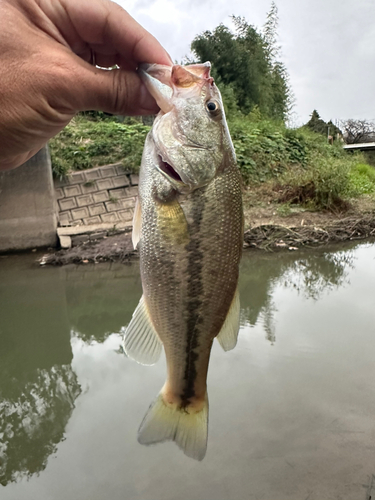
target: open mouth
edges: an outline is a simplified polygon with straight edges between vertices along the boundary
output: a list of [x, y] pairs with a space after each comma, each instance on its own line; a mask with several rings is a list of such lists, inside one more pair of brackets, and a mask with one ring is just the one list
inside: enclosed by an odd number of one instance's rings
[[164, 172], [166, 175], [174, 180], [181, 182], [183, 182], [180, 176], [173, 167], [169, 164], [163, 161], [160, 155], [159, 156], [160, 160], [159, 162], [159, 166], [160, 170]]

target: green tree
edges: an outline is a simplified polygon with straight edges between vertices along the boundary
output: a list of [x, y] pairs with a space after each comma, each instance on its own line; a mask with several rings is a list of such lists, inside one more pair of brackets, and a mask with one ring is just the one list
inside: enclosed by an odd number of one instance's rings
[[191, 48], [197, 59], [202, 62], [209, 60], [213, 66], [212, 73], [219, 85], [226, 89], [224, 93], [233, 93], [238, 110], [244, 114], [248, 114], [256, 105], [264, 116], [277, 119], [284, 120], [289, 110], [290, 94], [286, 69], [281, 62], [276, 59], [279, 53], [277, 46], [277, 7], [273, 4], [265, 26], [264, 33], [259, 32], [242, 17], [231, 16], [235, 27], [234, 33], [227, 27], [221, 24], [212, 31], [206, 31], [193, 40]]
[[315, 132], [323, 135], [327, 136], [329, 130], [329, 135], [336, 139], [337, 134], [341, 135], [341, 130], [334, 125], [332, 121], [326, 122], [321, 118], [317, 110], [313, 110], [312, 115], [311, 113], [310, 120], [306, 123], [306, 127]]
[[269, 77], [269, 82], [271, 86], [271, 94], [268, 100], [268, 115], [275, 118], [281, 118], [285, 119], [292, 109], [294, 98], [290, 85], [288, 72], [284, 64], [280, 61], [281, 53], [281, 49], [278, 43], [278, 33], [277, 33], [279, 21], [278, 14], [278, 8], [273, 0], [270, 10], [267, 15], [266, 21], [263, 27], [263, 36], [265, 43], [265, 48], [269, 66], [271, 69]]

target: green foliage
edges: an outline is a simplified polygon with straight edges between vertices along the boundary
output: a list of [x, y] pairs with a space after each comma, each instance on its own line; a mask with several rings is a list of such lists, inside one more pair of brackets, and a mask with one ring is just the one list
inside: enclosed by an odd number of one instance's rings
[[[366, 164], [365, 156], [358, 154], [349, 154], [343, 150], [341, 144], [328, 144], [324, 136], [310, 131], [304, 127], [298, 130], [288, 129], [282, 123], [264, 119], [258, 107], [254, 106], [251, 112], [246, 117], [237, 111], [228, 122], [237, 156], [238, 163], [245, 185], [268, 183], [278, 192], [278, 198], [281, 203], [280, 214], [287, 215], [290, 210], [290, 205], [297, 204], [317, 209], [322, 208], [331, 209], [343, 206], [346, 199], [364, 194], [375, 193], [375, 169]], [[60, 177], [72, 170], [78, 170], [120, 161], [131, 171], [138, 171], [148, 127], [137, 121], [127, 124], [112, 120], [95, 121], [79, 115], [60, 134], [50, 141], [50, 145], [54, 175]], [[230, 98], [233, 94], [231, 86], [226, 86], [223, 93], [228, 96], [227, 103], [231, 102]]]
[[354, 197], [359, 196], [365, 194], [370, 194], [375, 193], [375, 168], [371, 166], [366, 164], [358, 163], [350, 170], [349, 178], [348, 195]]
[[140, 165], [145, 139], [150, 127], [136, 121], [131, 124], [120, 123], [114, 120], [93, 121], [81, 116], [77, 116], [72, 121], [63, 131], [49, 142], [51, 152], [53, 173], [55, 177], [63, 177], [71, 170], [80, 170], [121, 161], [129, 171], [137, 172]]
[[[235, 34], [222, 24], [212, 31], [206, 31], [193, 40], [191, 47], [198, 60], [202, 62], [209, 60], [213, 66], [212, 73], [216, 81], [224, 90], [229, 86], [232, 93], [231, 99], [232, 113], [234, 97], [237, 110], [246, 116], [256, 105], [265, 117], [280, 120], [285, 120], [290, 108], [291, 95], [286, 68], [277, 58], [279, 51], [276, 44], [278, 19], [277, 18], [277, 7], [273, 4], [266, 23], [264, 33], [259, 32], [256, 28], [248, 24], [244, 18], [232, 16], [235, 27]], [[224, 93], [224, 103], [228, 96]]]
[[256, 107], [248, 118], [238, 118], [229, 122], [233, 143], [236, 151], [237, 161], [246, 185], [252, 182], [263, 182], [270, 179], [279, 177], [284, 172], [288, 165], [296, 163], [304, 165], [307, 157], [307, 153], [304, 138], [298, 131], [286, 129], [284, 125], [266, 120], [260, 118], [259, 112]]
[[241, 112], [239, 111], [236, 99], [236, 95], [235, 90], [231, 84], [226, 85], [220, 81], [220, 77], [216, 81], [217, 86], [219, 87], [222, 98], [227, 119], [230, 118], [234, 118], [238, 116], [241, 116]]
[[289, 169], [281, 181], [279, 187], [283, 194], [280, 199], [285, 202], [296, 203], [304, 205], [314, 209], [330, 209], [341, 208], [345, 203], [343, 199], [348, 187], [349, 181], [350, 163], [334, 157], [323, 157], [319, 155], [312, 155], [310, 159], [311, 163], [308, 168], [303, 168]]
[[282, 124], [268, 120], [263, 120], [257, 108], [247, 117], [239, 117], [229, 122], [232, 138], [236, 151], [238, 164], [245, 184], [270, 183], [278, 194], [278, 200], [282, 203], [280, 215], [287, 215], [291, 204], [297, 204], [313, 209], [330, 209], [345, 208], [348, 198], [371, 192], [375, 187], [375, 169], [365, 164], [364, 156], [360, 154], [350, 155], [344, 151], [340, 143], [328, 144], [324, 136], [310, 131], [304, 127], [298, 130], [288, 129]]
[[79, 113], [79, 116], [85, 117], [87, 119], [93, 121], [101, 121], [105, 120], [112, 121], [117, 121], [117, 117], [111, 114], [103, 112], [101, 111], [91, 110], [89, 111], [84, 111]]
[[329, 145], [323, 136], [301, 129], [300, 132], [303, 138], [307, 153], [305, 164], [297, 164], [293, 166], [288, 166], [282, 178], [278, 180], [277, 188], [280, 194], [279, 201], [300, 204], [315, 209], [329, 209], [346, 208], [348, 198], [362, 194], [352, 188], [352, 173], [359, 161], [363, 160], [363, 154], [349, 155], [345, 152], [340, 144]]
[[289, 203], [282, 203], [284, 204], [280, 204], [277, 209], [277, 214], [282, 217], [287, 217], [293, 212]]

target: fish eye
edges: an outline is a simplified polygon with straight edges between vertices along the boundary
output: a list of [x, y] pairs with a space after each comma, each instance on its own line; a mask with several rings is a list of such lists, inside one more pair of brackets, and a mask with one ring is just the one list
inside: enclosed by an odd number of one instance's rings
[[218, 110], [218, 106], [217, 106], [216, 102], [212, 101], [208, 101], [206, 104], [206, 106], [209, 112], [214, 112]]

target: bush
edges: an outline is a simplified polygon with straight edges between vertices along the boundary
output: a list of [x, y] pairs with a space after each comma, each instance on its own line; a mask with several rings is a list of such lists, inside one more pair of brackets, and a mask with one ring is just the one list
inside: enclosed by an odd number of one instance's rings
[[298, 129], [287, 129], [283, 124], [263, 120], [259, 113], [253, 116], [243, 117], [238, 116], [229, 122], [239, 167], [245, 184], [268, 183], [274, 184], [274, 189], [279, 192], [278, 200], [283, 203], [299, 204], [315, 209], [328, 209], [345, 208], [348, 204], [347, 199], [351, 196], [357, 196], [365, 192], [372, 192], [375, 170], [367, 165], [358, 166], [358, 164], [365, 163], [364, 156], [360, 153], [349, 155], [338, 142], [332, 145], [322, 135], [312, 132], [305, 127]]
[[349, 183], [349, 175], [351, 167], [350, 162], [333, 157], [329, 158], [325, 158], [318, 155], [313, 155], [310, 159], [311, 163], [308, 168], [290, 168], [279, 182], [276, 187], [280, 194], [279, 201], [300, 204], [313, 209], [329, 209], [342, 208], [346, 205], [345, 196]]
[[145, 139], [150, 128], [136, 121], [130, 124], [120, 123], [116, 120], [93, 121], [83, 116], [76, 116], [63, 131], [50, 141], [50, 146], [53, 172], [55, 177], [63, 177], [72, 170], [82, 170], [102, 165], [121, 161], [126, 169], [133, 172], [137, 172], [140, 165]]
[[288, 165], [298, 163], [302, 165], [306, 163], [307, 151], [303, 136], [298, 131], [292, 130], [287, 130], [284, 125], [278, 123], [257, 119], [253, 120], [251, 116], [247, 117], [238, 118], [229, 122], [233, 142], [236, 152], [237, 160], [245, 185], [254, 182], [264, 182], [270, 179], [279, 177], [286, 169]]

